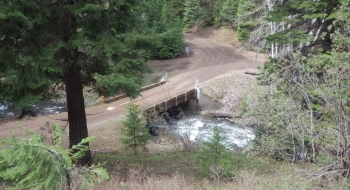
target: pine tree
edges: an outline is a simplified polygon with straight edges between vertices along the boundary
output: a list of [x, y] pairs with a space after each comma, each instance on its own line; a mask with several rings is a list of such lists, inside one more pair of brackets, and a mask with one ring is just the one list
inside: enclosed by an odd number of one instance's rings
[[214, 27], [216, 24], [216, 26], [220, 25], [219, 21], [220, 15], [220, 10], [221, 10], [223, 5], [225, 1], [226, 0], [215, 0], [217, 1], [212, 1], [210, 5], [211, 5], [212, 15], [213, 23]]
[[232, 28], [234, 28], [233, 23], [234, 25], [234, 20], [235, 20], [237, 16], [237, 12], [239, 1], [237, 0], [227, 0], [223, 2], [222, 7], [216, 20], [216, 23], [219, 24], [226, 23], [230, 24]]
[[164, 0], [163, 3], [163, 7], [162, 12], [163, 18], [165, 22], [176, 22], [180, 20], [182, 20], [184, 11], [184, 4], [185, 0]]
[[200, 150], [197, 155], [197, 160], [200, 162], [209, 162], [210, 165], [217, 165], [219, 164], [223, 154], [227, 153], [227, 149], [225, 148], [224, 144], [227, 138], [223, 135], [220, 129], [216, 126], [213, 129], [213, 133], [211, 137], [207, 141], [202, 143]]
[[184, 6], [183, 22], [185, 26], [183, 27], [186, 28], [190, 28], [196, 25], [197, 21], [197, 20], [199, 17], [199, 5], [200, 1], [198, 0], [186, 0]]
[[145, 9], [145, 15], [147, 22], [148, 28], [149, 28], [155, 31], [153, 32], [160, 33], [165, 32], [167, 28], [162, 14], [163, 4], [163, 0], [150, 0], [146, 2]]
[[146, 9], [144, 16], [147, 21], [149, 27], [146, 29], [149, 29], [145, 32], [149, 35], [154, 37], [152, 40], [152, 45], [148, 45], [150, 56], [153, 58], [159, 58], [164, 59], [173, 58], [177, 55], [182, 53], [184, 51], [183, 44], [184, 41], [182, 31], [182, 24], [178, 21], [173, 22], [171, 21], [165, 22], [165, 19], [161, 12], [163, 7], [161, 1], [162, 0], [151, 0], [147, 2]]
[[55, 125], [54, 130], [55, 136], [53, 140], [54, 144], [49, 146], [40, 136], [29, 130], [22, 128], [29, 135], [29, 139], [17, 138], [12, 135], [11, 138], [0, 140], [0, 179], [4, 180], [8, 186], [18, 189], [57, 189], [61, 187], [69, 188], [71, 183], [75, 183], [76, 186], [82, 189], [109, 178], [107, 171], [99, 164], [88, 167], [83, 166], [79, 167], [73, 163], [85, 155], [84, 152], [89, 150], [85, 143], [92, 141], [94, 137], [89, 137], [83, 140], [78, 144], [73, 146], [71, 150], [67, 150], [62, 147], [62, 141], [63, 133], [59, 125]]
[[[1, 88], [0, 99], [13, 102], [15, 106], [23, 108], [33, 103], [47, 98], [48, 90], [52, 84], [64, 84], [66, 92], [69, 128], [70, 149], [88, 136], [83, 91], [83, 85], [96, 84], [97, 90], [101, 93], [107, 93], [111, 94], [116, 91], [123, 91], [134, 97], [138, 95], [137, 89], [140, 88], [145, 59], [142, 55], [144, 51], [128, 46], [127, 41], [132, 36], [142, 36], [138, 31], [142, 31], [141, 13], [138, 8], [138, 1], [113, 0], [108, 1], [100, 0], [90, 0], [86, 1], [78, 0], [68, 1], [64, 0], [52, 1], [34, 1], [13, 0], [0, 2], [0, 84]], [[91, 160], [90, 151], [85, 151], [86, 155], [78, 161], [82, 164], [88, 164]], [[147, 38], [140, 37], [137, 41], [144, 45]]]
[[[337, 1], [333, 1], [326, 6], [325, 1], [303, 1], [305, 8], [311, 9], [309, 12], [300, 8], [302, 4], [294, 5], [295, 11], [307, 15], [300, 19], [310, 24], [308, 18], [314, 18], [312, 22], [322, 33], [322, 26], [317, 24], [318, 19], [335, 19], [331, 27], [323, 34], [324, 38], [318, 40], [312, 37], [312, 34], [301, 32], [307, 28], [299, 27], [295, 28], [303, 35], [311, 36], [310, 47], [314, 47], [315, 51], [307, 51], [303, 48], [298, 49], [284, 57], [273, 58], [266, 62], [259, 77], [261, 84], [275, 86], [275, 90], [268, 93], [257, 98], [258, 106], [246, 110], [251, 110], [249, 115], [254, 115], [253, 122], [255, 127], [256, 138], [254, 142], [254, 151], [279, 158], [295, 160], [301, 154], [305, 159], [305, 155], [309, 156], [308, 160], [324, 164], [330, 162], [338, 167], [346, 170], [350, 169], [350, 156], [348, 148], [349, 140], [350, 106], [349, 102], [350, 92], [349, 86], [350, 82], [349, 46], [350, 42], [349, 37], [350, 33], [349, 20], [350, 1], [346, 0], [334, 9], [332, 15], [327, 15], [327, 11], [323, 13], [320, 12], [321, 7], [333, 6]], [[324, 45], [331, 45], [332, 50], [325, 53], [319, 53], [327, 50]], [[326, 35], [330, 35], [331, 44], [323, 44], [327, 38]], [[318, 41], [320, 46], [311, 43], [314, 39]], [[291, 12], [279, 12], [288, 16]], [[277, 19], [277, 13], [273, 13], [274, 19]], [[284, 19], [284, 15], [279, 18]], [[299, 18], [295, 22], [300, 22]], [[325, 20], [322, 24], [327, 24]]]
[[140, 148], [144, 149], [147, 147], [145, 147], [147, 143], [150, 138], [149, 129], [145, 127], [145, 122], [143, 117], [141, 111], [138, 106], [135, 102], [132, 102], [128, 105], [127, 110], [128, 112], [124, 119], [123, 119], [121, 123], [123, 124], [124, 128], [122, 128], [122, 134], [124, 135], [122, 139], [121, 138], [121, 142], [125, 145], [124, 150], [133, 152], [134, 155], [138, 155]]
[[316, 52], [319, 50], [324, 51], [330, 51], [332, 44], [331, 35], [334, 31], [331, 26], [334, 21], [334, 16], [337, 9], [340, 4], [340, 0], [321, 0], [317, 1], [309, 0], [300, 0], [294, 1], [288, 0], [275, 3], [274, 8], [270, 10], [266, 16], [266, 21], [278, 23], [278, 25], [273, 33], [266, 38], [269, 43], [278, 43], [281, 47], [290, 46], [291, 49], [301, 49], [303, 55], [307, 55], [312, 51]]
[[211, 137], [206, 141], [201, 144], [199, 152], [195, 155], [195, 160], [201, 165], [203, 170], [206, 175], [208, 175], [208, 171], [210, 167], [221, 168], [225, 168], [227, 172], [233, 172], [229, 170], [226, 169], [232, 169], [233, 163], [231, 162], [231, 158], [232, 154], [229, 152], [225, 146], [227, 138], [225, 135], [217, 125], [213, 129], [213, 133]]
[[237, 30], [238, 34], [238, 38], [242, 43], [246, 43], [250, 38], [253, 31], [264, 23], [259, 20], [259, 19], [263, 18], [263, 14], [264, 15], [266, 10], [264, 8], [264, 1], [258, 0], [240, 0], [239, 3], [237, 10], [238, 26]]

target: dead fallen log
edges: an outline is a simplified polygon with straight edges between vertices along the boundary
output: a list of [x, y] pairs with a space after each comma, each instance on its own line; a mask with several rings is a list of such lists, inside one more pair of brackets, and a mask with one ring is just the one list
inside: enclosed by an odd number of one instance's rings
[[245, 74], [254, 75], [259, 75], [259, 73], [254, 71], [245, 71]]
[[223, 113], [214, 113], [213, 112], [212, 117], [219, 118], [227, 118], [231, 119], [232, 117], [232, 115], [231, 114]]
[[202, 115], [206, 117], [215, 118], [219, 118], [234, 119], [242, 118], [242, 116], [237, 114], [228, 113], [224, 112], [218, 112], [202, 111], [201, 114]]

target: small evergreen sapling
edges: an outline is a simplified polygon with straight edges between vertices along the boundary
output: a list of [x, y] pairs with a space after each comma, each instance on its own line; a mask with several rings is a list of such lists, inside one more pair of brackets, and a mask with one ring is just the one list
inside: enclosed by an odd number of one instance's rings
[[43, 142], [43, 138], [39, 135], [27, 129], [21, 128], [29, 135], [28, 139], [14, 137], [11, 132], [11, 138], [4, 139], [0, 139], [0, 179], [4, 180], [9, 187], [13, 187], [16, 189], [56, 189], [65, 187], [69, 189], [72, 182], [79, 188], [82, 189], [86, 188], [97, 182], [105, 180], [109, 178], [107, 171], [99, 164], [88, 167], [86, 166], [80, 167], [74, 164], [79, 159], [86, 154], [83, 153], [90, 149], [85, 144], [93, 139], [93, 136], [82, 140], [79, 144], [75, 145], [69, 150], [62, 148], [62, 141], [63, 133], [59, 125], [54, 126], [54, 145], [48, 145]]
[[232, 170], [233, 163], [231, 162], [232, 158], [231, 160], [233, 154], [229, 152], [226, 148], [224, 144], [226, 143], [227, 138], [219, 128], [219, 127], [215, 126], [213, 129], [213, 133], [211, 137], [205, 142], [201, 144], [199, 152], [195, 155], [195, 159], [201, 166], [203, 170], [202, 172], [206, 174], [208, 174], [209, 169], [214, 167], [215, 168], [222, 168], [222, 171], [220, 175], [229, 175]]
[[146, 146], [147, 142], [150, 138], [149, 130], [145, 126], [145, 121], [137, 104], [133, 102], [131, 102], [126, 109], [127, 109], [128, 112], [124, 119], [121, 122], [124, 127], [122, 129], [123, 138], [121, 139], [121, 143], [125, 145], [124, 150], [133, 152], [134, 155], [138, 154], [140, 148], [146, 149], [145, 144]]

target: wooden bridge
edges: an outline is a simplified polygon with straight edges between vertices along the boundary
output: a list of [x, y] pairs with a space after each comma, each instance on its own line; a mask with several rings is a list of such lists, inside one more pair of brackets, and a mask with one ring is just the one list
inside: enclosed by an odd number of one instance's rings
[[[159, 99], [160, 100], [153, 101], [152, 100], [150, 104], [142, 104], [141, 106], [144, 111], [150, 111], [150, 110], [159, 112], [160, 111], [169, 109], [178, 105], [191, 99], [194, 99], [198, 97], [198, 90], [194, 88], [192, 89], [186, 89], [176, 93], [177, 94], [172, 94], [170, 98], [164, 95], [164, 97]], [[143, 87], [140, 91], [141, 92], [152, 89], [165, 84], [166, 82], [166, 77], [165, 80]], [[108, 99], [103, 99], [102, 102], [106, 103], [110, 103], [127, 97], [127, 95], [126, 94], [122, 94]], [[198, 87], [198, 81], [196, 81], [196, 85], [194, 86]]]
[[171, 98], [161, 100], [154, 104], [154, 105], [142, 108], [146, 111], [146, 110], [150, 110], [152, 109], [158, 112], [159, 111], [166, 110], [174, 107], [178, 105], [191, 99], [197, 98], [197, 90], [195, 89], [190, 89], [192, 90], [187, 90], [183, 92], [181, 92], [175, 95]]

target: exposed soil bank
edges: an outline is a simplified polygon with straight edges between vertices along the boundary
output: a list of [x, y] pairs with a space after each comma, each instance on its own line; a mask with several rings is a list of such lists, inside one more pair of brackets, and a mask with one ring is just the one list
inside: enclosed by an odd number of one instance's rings
[[224, 107], [217, 110], [210, 110], [203, 113], [211, 113], [225, 115], [230, 114], [228, 115], [238, 116], [238, 108], [241, 101], [244, 96], [246, 90], [251, 88], [256, 80], [256, 76], [252, 75], [245, 74], [245, 70], [236, 70], [225, 74], [200, 84], [201, 92], [206, 95], [214, 99], [219, 101], [224, 104]]

